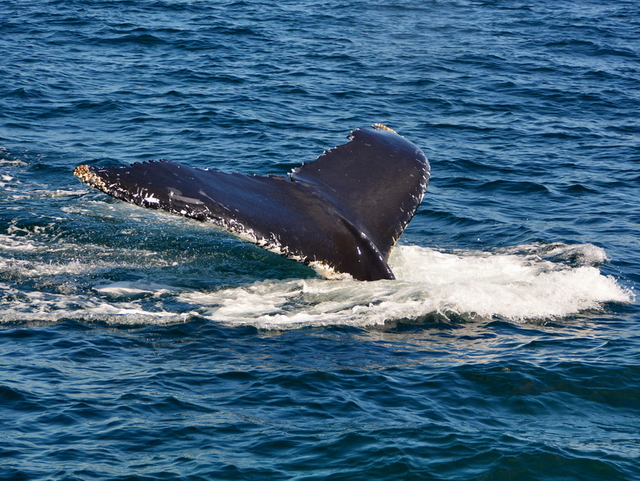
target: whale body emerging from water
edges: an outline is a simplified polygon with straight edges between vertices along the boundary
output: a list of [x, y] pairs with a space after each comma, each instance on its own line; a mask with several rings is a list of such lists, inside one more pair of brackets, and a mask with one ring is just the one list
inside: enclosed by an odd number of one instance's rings
[[225, 230], [281, 255], [312, 266], [321, 272], [347, 273], [358, 280], [394, 279], [387, 261], [391, 250], [411, 219], [422, 200], [430, 177], [430, 167], [427, 159], [419, 148], [392, 130], [380, 124], [350, 132], [349, 142], [325, 152], [316, 160], [293, 170], [288, 176], [257, 176], [195, 168], [162, 160], [144, 162], [122, 167], [100, 167], [81, 165], [75, 168], [74, 174], [85, 183], [116, 198], [148, 208], [159, 209], [198, 220], [211, 222]]

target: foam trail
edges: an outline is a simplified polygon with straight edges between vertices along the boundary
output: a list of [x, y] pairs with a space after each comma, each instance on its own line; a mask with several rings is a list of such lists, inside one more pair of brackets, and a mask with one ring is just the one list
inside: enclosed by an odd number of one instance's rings
[[[595, 265], [607, 259], [603, 251], [595, 245], [565, 246], [565, 250], [578, 251], [589, 265], [574, 267], [545, 260], [540, 254], [549, 254], [546, 248], [536, 253], [521, 254], [468, 252], [460, 254], [452, 254], [415, 246], [402, 246], [396, 249], [390, 263], [399, 280], [368, 283], [349, 281], [333, 282], [319, 279], [259, 282], [247, 287], [230, 289], [210, 294], [191, 292], [180, 295], [181, 301], [202, 306], [199, 313], [213, 320], [233, 324], [249, 323], [266, 328], [284, 328], [299, 325], [319, 325], [342, 324], [361, 326], [382, 324], [386, 321], [406, 318], [413, 319], [432, 312], [455, 313], [469, 318], [498, 316], [516, 321], [561, 317], [587, 310], [601, 308], [605, 302], [631, 302], [632, 294], [620, 287], [614, 278], [602, 275]], [[555, 256], [561, 248], [556, 244]]]
[[[603, 275], [597, 267], [607, 260], [604, 250], [591, 244], [568, 246], [563, 244], [525, 245], [489, 252], [469, 251], [447, 252], [416, 246], [397, 246], [389, 261], [398, 279], [369, 282], [348, 280], [302, 279], [260, 281], [247, 285], [208, 292], [174, 285], [170, 274], [157, 283], [153, 268], [177, 265], [154, 252], [139, 251], [132, 255], [98, 246], [57, 243], [54, 262], [41, 257], [51, 253], [51, 244], [31, 239], [27, 236], [0, 236], [0, 249], [8, 256], [0, 258], [0, 308], [2, 321], [54, 321], [65, 318], [132, 324], [156, 324], [183, 321], [195, 316], [230, 325], [253, 325], [263, 328], [285, 329], [321, 325], [370, 326], [401, 319], [416, 319], [432, 313], [453, 314], [468, 319], [501, 317], [515, 321], [560, 318], [584, 311], [601, 309], [608, 302], [628, 303], [634, 300], [633, 292], [625, 289], [612, 277]], [[111, 273], [132, 270], [138, 275], [145, 275], [145, 269], [140, 266], [140, 258], [145, 258], [147, 277], [136, 281], [113, 281]], [[26, 259], [14, 258], [18, 253]]]

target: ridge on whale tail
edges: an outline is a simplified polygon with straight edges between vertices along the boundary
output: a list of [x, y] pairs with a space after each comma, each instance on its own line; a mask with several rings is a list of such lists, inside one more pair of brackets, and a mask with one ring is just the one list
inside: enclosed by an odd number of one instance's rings
[[315, 267], [349, 274], [357, 280], [393, 279], [394, 275], [387, 263], [390, 251], [413, 216], [422, 199], [430, 177], [430, 167], [427, 159], [419, 148], [392, 130], [377, 123], [372, 128], [358, 129], [352, 132], [347, 143], [325, 152], [316, 160], [293, 170], [288, 176], [257, 176], [195, 168], [162, 160], [137, 163], [123, 167], [100, 167], [80, 165], [73, 172], [81, 181], [116, 198], [148, 208], [159, 209], [202, 221], [209, 221], [228, 231], [284, 256]]

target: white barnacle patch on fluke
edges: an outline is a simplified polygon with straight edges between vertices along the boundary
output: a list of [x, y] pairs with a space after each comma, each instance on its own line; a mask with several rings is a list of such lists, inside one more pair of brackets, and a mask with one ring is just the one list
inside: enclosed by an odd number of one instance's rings
[[101, 177], [94, 173], [88, 166], [83, 164], [76, 167], [73, 172], [75, 176], [79, 178], [84, 183], [104, 192], [108, 191], [108, 187]]
[[159, 199], [152, 194], [148, 194], [142, 201], [148, 204], [156, 204], [156, 205], [160, 203], [160, 199]]
[[379, 123], [374, 123], [372, 127], [384, 130], [397, 134], [397, 132], [383, 124]]

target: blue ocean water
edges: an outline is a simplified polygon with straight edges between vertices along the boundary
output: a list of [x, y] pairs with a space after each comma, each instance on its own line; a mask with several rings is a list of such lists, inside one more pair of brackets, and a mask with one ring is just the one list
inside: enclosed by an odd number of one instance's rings
[[[635, 297], [640, 277], [640, 126], [640, 4], [634, 1], [416, 0], [191, 1], [187, 0], [20, 0], [0, 3], [0, 458], [0, 478], [18, 480], [303, 479], [624, 480], [640, 478], [640, 313]], [[382, 121], [420, 147], [430, 159], [433, 177], [423, 202], [390, 259], [398, 280], [369, 283], [323, 279], [309, 268], [260, 249], [206, 225], [119, 202], [81, 184], [71, 173], [76, 164], [117, 165], [158, 158], [232, 172], [283, 174], [346, 140], [349, 130]]]

